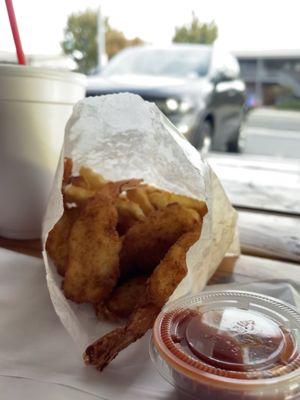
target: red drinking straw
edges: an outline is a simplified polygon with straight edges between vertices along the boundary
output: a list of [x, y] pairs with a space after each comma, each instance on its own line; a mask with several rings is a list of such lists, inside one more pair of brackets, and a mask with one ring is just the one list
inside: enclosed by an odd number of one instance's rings
[[26, 61], [21, 42], [20, 38], [16, 19], [12, 2], [12, 0], [5, 0], [11, 28], [14, 40], [17, 55], [18, 61], [18, 63], [22, 65], [26, 65]]

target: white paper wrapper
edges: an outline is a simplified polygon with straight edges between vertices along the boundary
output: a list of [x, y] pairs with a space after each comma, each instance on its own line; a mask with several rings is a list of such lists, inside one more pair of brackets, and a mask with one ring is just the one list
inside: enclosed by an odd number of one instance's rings
[[[236, 224], [237, 217], [216, 176], [207, 164], [201, 158], [197, 150], [186, 141], [154, 104], [143, 101], [141, 97], [128, 93], [84, 99], [77, 104], [66, 127], [64, 147], [56, 175], [43, 225], [43, 247], [49, 232], [62, 214], [63, 208], [61, 189], [63, 170], [63, 158], [67, 156], [73, 158], [75, 173], [81, 165], [86, 165], [103, 174], [106, 179], [115, 180], [131, 178], [143, 178], [145, 182], [167, 190], [205, 200], [208, 207], [208, 213], [205, 217], [200, 240], [192, 246], [187, 255], [188, 273], [172, 295], [171, 300], [187, 294], [201, 291], [227, 252], [239, 251]], [[67, 300], [61, 290], [61, 277], [57, 274], [56, 269], [44, 249], [44, 258], [50, 295], [56, 311], [64, 325], [82, 351], [94, 340], [114, 327], [111, 323], [98, 321], [90, 305], [78, 305]]]

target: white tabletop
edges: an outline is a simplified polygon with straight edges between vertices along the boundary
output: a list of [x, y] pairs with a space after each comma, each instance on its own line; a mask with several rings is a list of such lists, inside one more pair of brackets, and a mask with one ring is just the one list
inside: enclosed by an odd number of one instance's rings
[[120, 353], [118, 357], [101, 373], [90, 367], [84, 366], [80, 353], [58, 318], [51, 303], [45, 279], [45, 272], [42, 260], [5, 250], [0, 248], [0, 302], [1, 306], [0, 321], [0, 400], [12, 400], [16, 399], [31, 400], [49, 399], [53, 400], [68, 399], [76, 400], [98, 398], [107, 400], [116, 399], [132, 400], [144, 398], [170, 400], [175, 398], [173, 388], [158, 375], [150, 360], [148, 352], [149, 334]]
[[[118, 399], [127, 400], [173, 400], [184, 399], [173, 388], [159, 376], [149, 358], [148, 350], [149, 334], [127, 348], [101, 373], [92, 368], [83, 365], [80, 353], [58, 318], [51, 303], [45, 279], [45, 272], [42, 260], [6, 250], [0, 249], [0, 374], [0, 400], [7, 400], [89, 400], [93, 399], [112, 400]], [[265, 293], [299, 306], [300, 302], [299, 292], [300, 282], [299, 267], [293, 265], [291, 268], [277, 270], [273, 264], [281, 264], [275, 261], [266, 260], [265, 273], [257, 272], [257, 279], [254, 278], [253, 270], [260, 270], [251, 256], [244, 266], [237, 263], [231, 284], [226, 286]], [[239, 272], [243, 272], [243, 276], [247, 275], [247, 268], [251, 270], [251, 279], [239, 281]]]
[[88, 394], [72, 388], [52, 383], [40, 382], [34, 380], [21, 378], [4, 377], [0, 376], [1, 399], [18, 400], [42, 400], [65, 400], [69, 399], [76, 400], [94, 400], [101, 397]]

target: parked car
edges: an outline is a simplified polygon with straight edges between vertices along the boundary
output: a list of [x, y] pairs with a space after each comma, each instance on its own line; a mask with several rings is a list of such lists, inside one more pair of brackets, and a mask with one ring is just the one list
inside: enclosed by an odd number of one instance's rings
[[155, 102], [160, 109], [173, 123], [184, 136], [197, 148], [211, 149], [215, 151], [237, 151], [240, 128], [243, 117], [243, 107], [245, 100], [245, 84], [240, 80], [238, 63], [232, 55], [215, 46], [184, 44], [176, 44], [161, 48], [150, 46], [141, 46], [125, 49], [113, 58], [107, 65], [102, 74], [88, 77], [87, 96], [92, 96], [120, 92], [130, 92], [138, 94], [146, 100]]

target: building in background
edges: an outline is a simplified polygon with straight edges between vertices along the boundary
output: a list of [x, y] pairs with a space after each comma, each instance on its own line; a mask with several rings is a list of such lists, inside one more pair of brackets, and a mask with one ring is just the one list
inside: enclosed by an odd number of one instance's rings
[[242, 78], [246, 82], [247, 88], [247, 103], [248, 107], [253, 107], [262, 105], [275, 106], [282, 108], [300, 109], [300, 50], [280, 50], [278, 51], [245, 51], [233, 52], [240, 64]]

